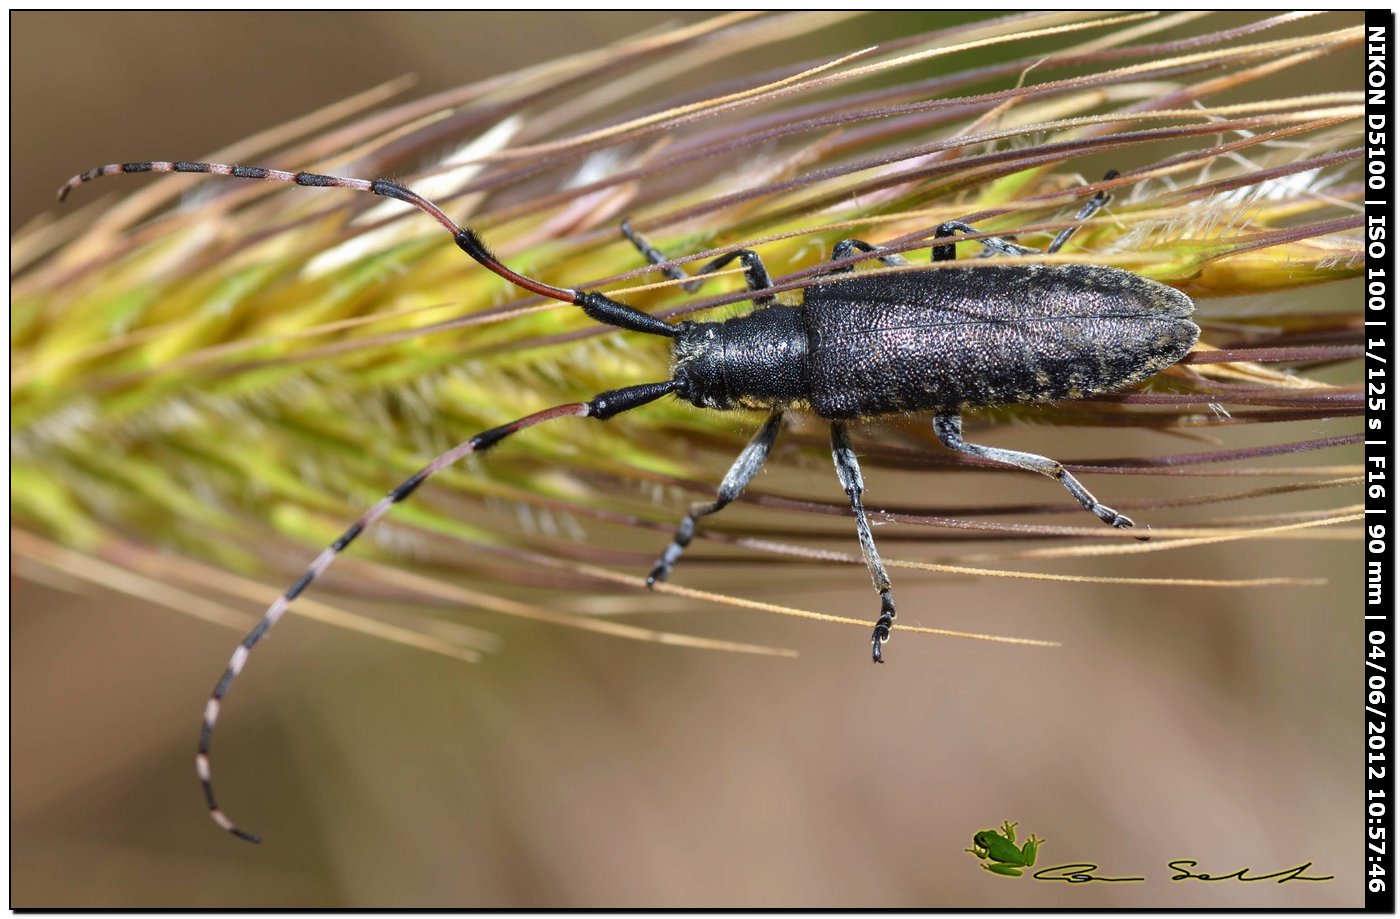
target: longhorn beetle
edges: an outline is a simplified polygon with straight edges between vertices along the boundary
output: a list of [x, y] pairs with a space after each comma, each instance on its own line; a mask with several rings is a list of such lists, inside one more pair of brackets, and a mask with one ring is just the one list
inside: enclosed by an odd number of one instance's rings
[[[683, 321], [671, 324], [595, 291], [561, 288], [521, 275], [498, 261], [472, 229], [458, 225], [434, 204], [398, 183], [254, 167], [191, 162], [140, 162], [105, 165], [73, 177], [58, 191], [61, 202], [73, 188], [98, 177], [123, 173], [205, 173], [307, 186], [346, 188], [404, 201], [438, 221], [470, 258], [524, 290], [581, 307], [587, 316], [609, 326], [672, 339], [671, 378], [607, 391], [587, 401], [555, 406], [478, 434], [432, 460], [376, 503], [313, 560], [301, 577], [276, 599], [235, 651], [206, 704], [196, 764], [211, 816], [221, 828], [247, 841], [259, 841], [227, 818], [214, 799], [208, 754], [211, 738], [226, 693], [254, 647], [296, 599], [350, 543], [437, 472], [536, 424], [563, 417], [609, 418], [672, 394], [704, 409], [766, 409], [770, 416], [731, 466], [712, 501], [693, 503], [647, 578], [648, 586], [667, 579], [691, 540], [698, 521], [734, 501], [762, 467], [788, 412], [809, 411], [831, 422], [830, 439], [836, 474], [851, 504], [861, 548], [881, 605], [872, 636], [872, 660], [881, 662], [896, 612], [888, 575], [877, 551], [862, 501], [863, 479], [845, 424], [854, 419], [918, 412], [932, 413], [935, 436], [950, 449], [1057, 479], [1084, 508], [1115, 528], [1131, 528], [1134, 521], [1101, 503], [1058, 462], [1039, 455], [967, 443], [961, 436], [961, 412], [967, 408], [1084, 398], [1139, 382], [1182, 359], [1199, 336], [1190, 298], [1169, 287], [1116, 268], [1079, 265], [1002, 264], [877, 275], [832, 268], [806, 288], [800, 305], [778, 304], [764, 263], [750, 248], [730, 251], [703, 265], [692, 277], [674, 266], [665, 272], [692, 292], [712, 273], [738, 259], [758, 310], [719, 322]], [[954, 260], [954, 237], [978, 231], [955, 220], [936, 227], [931, 259], [936, 263]], [[905, 258], [858, 239], [846, 239], [832, 249], [833, 262], [862, 251], [888, 266], [907, 265]], [[1102, 191], [1088, 201], [1048, 248], [1052, 254], [1110, 198]], [[979, 241], [989, 253], [1017, 256], [1038, 251], [992, 236]], [[653, 265], [667, 260], [624, 220], [621, 231]]]

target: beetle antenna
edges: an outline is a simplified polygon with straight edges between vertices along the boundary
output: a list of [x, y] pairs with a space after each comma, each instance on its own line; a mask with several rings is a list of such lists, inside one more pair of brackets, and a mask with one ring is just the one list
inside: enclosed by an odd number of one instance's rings
[[206, 703], [196, 759], [196, 768], [212, 818], [222, 829], [244, 840], [257, 843], [261, 838], [238, 827], [218, 806], [212, 786], [209, 752], [213, 732], [225, 697], [231, 684], [244, 667], [252, 649], [282, 617], [295, 599], [323, 573], [346, 547], [387, 513], [393, 505], [403, 501], [431, 476], [471, 454], [483, 452], [511, 435], [544, 422], [563, 417], [585, 417], [603, 420], [653, 401], [674, 391], [677, 386], [672, 380], [628, 387], [601, 393], [588, 402], [564, 404], [538, 412], [481, 433], [441, 454], [396, 487], [367, 511], [314, 559], [299, 579], [271, 604], [257, 624], [234, 651], [225, 670]]
[[507, 267], [489, 251], [476, 232], [455, 222], [438, 206], [405, 186], [385, 179], [366, 180], [304, 172], [289, 172], [261, 167], [178, 161], [147, 161], [104, 165], [73, 176], [58, 190], [57, 197], [61, 203], [77, 186], [103, 176], [131, 173], [200, 173], [305, 186], [345, 188], [400, 200], [429, 215], [450, 233], [459, 247], [480, 264], [513, 284], [538, 295], [579, 306], [595, 321], [633, 331], [669, 337], [677, 335], [676, 327], [660, 319], [596, 292], [556, 287], [522, 275]]

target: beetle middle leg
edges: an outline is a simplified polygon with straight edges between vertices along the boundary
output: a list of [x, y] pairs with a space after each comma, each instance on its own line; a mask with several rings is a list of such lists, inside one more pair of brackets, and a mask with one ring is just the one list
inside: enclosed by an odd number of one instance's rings
[[[661, 269], [672, 280], [683, 280], [682, 289], [690, 293], [696, 292], [707, 280], [706, 276], [721, 269], [737, 258], [744, 268], [746, 283], [750, 290], [763, 290], [772, 287], [772, 281], [759, 255], [751, 249], [738, 249], [719, 256], [704, 264], [691, 276], [678, 266], [671, 266]], [[654, 265], [660, 265], [668, 260], [664, 253], [657, 249], [642, 235], [633, 229], [629, 219], [623, 219], [621, 226], [622, 234]], [[767, 305], [776, 301], [772, 293], [751, 298], [756, 305]]]
[[[898, 253], [875, 255], [885, 250], [878, 246], [858, 239], [846, 239], [839, 242], [833, 247], [830, 258], [831, 261], [839, 261], [848, 257], [856, 250], [871, 254], [883, 264], [890, 267], [904, 266], [909, 264], [908, 260]], [[836, 271], [847, 272], [852, 271], [855, 266], [847, 266]]]
[[[955, 413], [935, 416], [932, 426], [940, 442], [949, 449], [1041, 474], [1059, 481], [1082, 506], [1106, 523], [1117, 528], [1131, 528], [1135, 524], [1130, 518], [1101, 503], [1070, 473], [1058, 461], [1035, 454], [967, 443], [962, 438], [961, 416]], [[1146, 535], [1137, 537], [1145, 541]]]
[[737, 458], [721, 482], [715, 499], [710, 502], [698, 502], [693, 505], [678, 526], [672, 542], [663, 552], [658, 561], [647, 577], [647, 584], [649, 588], [657, 582], [666, 580], [693, 537], [699, 518], [718, 512], [738, 497], [763, 465], [781, 428], [783, 413], [775, 410]]
[[[977, 241], [989, 251], [998, 254], [1013, 256], [1040, 254], [1039, 250], [1017, 244], [1000, 237], [988, 237]], [[953, 237], [959, 233], [974, 234], [981, 232], [970, 225], [959, 221], [949, 221], [935, 228], [935, 238], [942, 239]], [[955, 256], [954, 244], [950, 242], [934, 246], [931, 251], [931, 260], [935, 262], [954, 260]]]
[[872, 635], [872, 659], [878, 663], [883, 663], [882, 647], [887, 640], [896, 614], [888, 574], [876, 548], [867, 516], [862, 503], [863, 482], [857, 458], [844, 424], [834, 421], [831, 426], [831, 438], [833, 458], [838, 477], [849, 499], [856, 522], [859, 542], [876, 591], [881, 599], [881, 610]]

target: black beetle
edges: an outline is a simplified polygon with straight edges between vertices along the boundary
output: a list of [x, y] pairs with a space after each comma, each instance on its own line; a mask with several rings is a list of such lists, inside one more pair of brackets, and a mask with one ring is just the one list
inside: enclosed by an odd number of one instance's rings
[[[1131, 385], [1177, 362], [1189, 351], [1199, 335], [1190, 298], [1169, 287], [1116, 268], [1074, 265], [987, 265], [864, 276], [836, 268], [806, 287], [801, 305], [779, 305], [771, 293], [756, 293], [754, 313], [718, 322], [669, 323], [596, 292], [558, 288], [516, 273], [492, 256], [475, 232], [456, 223], [434, 204], [397, 183], [241, 166], [188, 162], [141, 162], [102, 166], [71, 178], [58, 192], [61, 201], [78, 185], [104, 175], [143, 172], [207, 173], [308, 186], [350, 188], [404, 201], [437, 220], [471, 258], [525, 290], [579, 306], [599, 323], [673, 339], [671, 379], [603, 392], [587, 402], [560, 405], [485, 431], [436, 458], [382, 498], [313, 561], [302, 576], [275, 601], [234, 653], [206, 706], [196, 764], [212, 818], [224, 829], [254, 843], [259, 838], [239, 828], [216, 806], [207, 751], [224, 696], [255, 645], [298, 597], [354, 539], [436, 472], [535, 424], [561, 417], [609, 418], [671, 394], [711, 410], [766, 408], [772, 413], [726, 474], [713, 501], [693, 504], [647, 579], [649, 585], [666, 578], [691, 540], [699, 518], [717, 512], [738, 497], [763, 465], [788, 411], [808, 411], [831, 421], [831, 444], [837, 475], [850, 500], [863, 553], [882, 605], [872, 636], [872, 658], [879, 663], [896, 613], [887, 574], [876, 549], [862, 501], [863, 481], [845, 421], [898, 413], [932, 412], [934, 431], [947, 448], [1057, 478], [1085, 508], [1114, 527], [1133, 527], [1132, 520], [1099, 502], [1063, 466], [1048, 457], [966, 443], [961, 436], [961, 412], [966, 408], [1080, 398]], [[761, 259], [752, 250], [739, 249], [709, 261], [685, 287], [738, 258], [751, 290], [761, 292], [773, 286]], [[853, 238], [833, 247], [833, 262], [864, 251], [887, 265], [906, 265], [905, 259]], [[977, 231], [965, 223], [948, 222], [935, 230], [934, 263], [954, 259], [953, 236]], [[1037, 251], [995, 237], [979, 240], [990, 252], [1023, 256]], [[667, 259], [624, 222], [622, 231], [654, 265]], [[1087, 219], [1109, 200], [1101, 191], [1078, 212], [1075, 223]], [[1057, 252], [1076, 228], [1073, 224], [1056, 237], [1046, 252]], [[669, 268], [670, 277], [688, 278], [680, 269]]]

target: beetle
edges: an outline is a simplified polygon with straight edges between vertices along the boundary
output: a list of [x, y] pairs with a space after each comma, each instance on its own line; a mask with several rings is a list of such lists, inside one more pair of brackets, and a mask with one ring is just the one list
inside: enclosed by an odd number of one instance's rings
[[[209, 745], [224, 697], [257, 643], [347, 546], [435, 473], [537, 424], [567, 416], [605, 420], [672, 394], [706, 410], [763, 409], [770, 414], [725, 475], [712, 501], [692, 504], [647, 578], [649, 587], [668, 578], [693, 537], [699, 520], [734, 502], [763, 465], [788, 414], [806, 410], [830, 422], [830, 443], [837, 477], [850, 502], [859, 541], [881, 607], [871, 637], [872, 659], [880, 663], [896, 614], [890, 581], [876, 547], [862, 499], [865, 485], [846, 425], [853, 419], [928, 412], [940, 443], [952, 450], [1055, 478], [1087, 510], [1114, 528], [1132, 528], [1133, 520], [1100, 502], [1059, 463], [1048, 457], [965, 442], [960, 415], [969, 408], [1083, 398], [1137, 383], [1181, 360], [1200, 336], [1189, 297], [1163, 284], [1108, 266], [1034, 264], [952, 265], [956, 236], [979, 232], [957, 220], [938, 225], [930, 255], [936, 270], [861, 275], [849, 265], [833, 266], [806, 287], [800, 304], [778, 303], [762, 259], [751, 249], [732, 250], [703, 265], [692, 277], [674, 266], [664, 270], [690, 290], [732, 261], [741, 263], [755, 311], [725, 320], [670, 323], [595, 291], [556, 287], [520, 274], [500, 262], [471, 228], [459, 225], [436, 205], [399, 183], [203, 162], [152, 161], [105, 165], [74, 176], [59, 191], [60, 202], [77, 186], [101, 176], [129, 173], [203, 173], [305, 186], [345, 188], [400, 200], [435, 219], [471, 259], [526, 291], [578, 306], [600, 324], [671, 339], [672, 367], [669, 379], [603, 391], [587, 401], [557, 405], [478, 434], [435, 458], [380, 499], [312, 561], [300, 578], [275, 600], [235, 651], [206, 704], [195, 765], [211, 816], [220, 827], [247, 841], [260, 841], [228, 818], [216, 803], [210, 774]], [[902, 256], [855, 238], [835, 245], [830, 258], [837, 263], [860, 251], [890, 267], [909, 264]], [[1045, 251], [1054, 254], [1110, 197], [1102, 191], [1088, 201]], [[621, 231], [653, 265], [666, 258], [624, 220]], [[1038, 254], [1005, 238], [980, 238], [988, 254]]]

